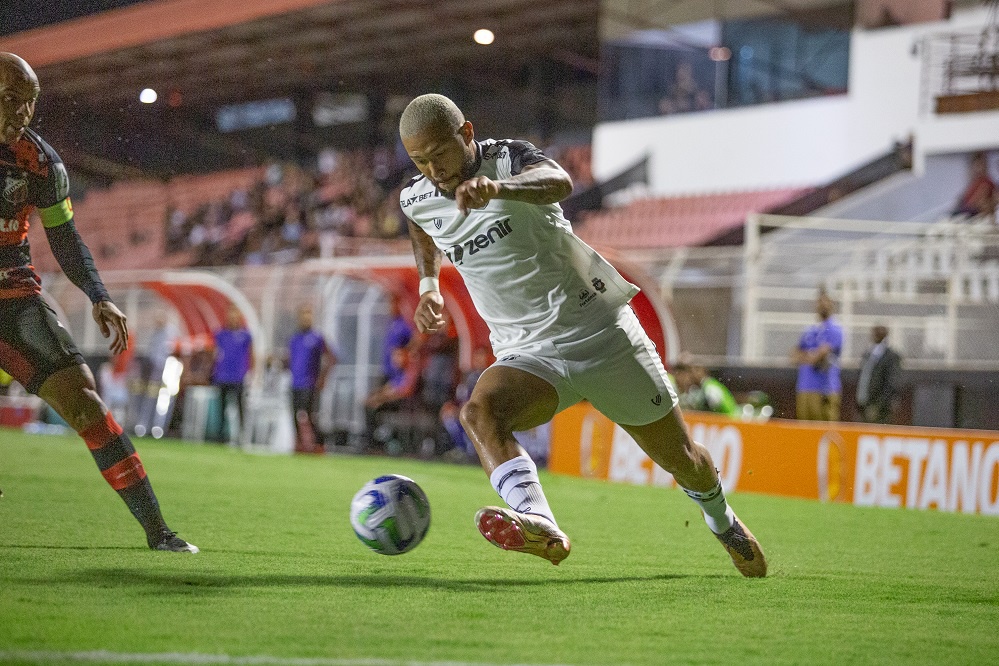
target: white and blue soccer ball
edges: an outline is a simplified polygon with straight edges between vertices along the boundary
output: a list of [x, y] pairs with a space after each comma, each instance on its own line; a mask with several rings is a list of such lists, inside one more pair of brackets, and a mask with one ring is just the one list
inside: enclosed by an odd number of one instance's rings
[[412, 479], [401, 475], [390, 474], [378, 477], [365, 484], [354, 497], [351, 504], [350, 518], [352, 527], [360, 540], [375, 552], [384, 555], [397, 555], [411, 551], [423, 540], [429, 528], [431, 515], [430, 506], [425, 493]]

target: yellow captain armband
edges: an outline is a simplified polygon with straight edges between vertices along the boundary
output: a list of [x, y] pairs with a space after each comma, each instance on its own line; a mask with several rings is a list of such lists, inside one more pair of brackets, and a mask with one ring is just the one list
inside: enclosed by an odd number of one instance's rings
[[68, 196], [60, 202], [50, 207], [44, 208], [39, 208], [39, 213], [42, 223], [45, 228], [49, 228], [61, 225], [69, 221], [73, 218], [73, 211], [72, 202]]

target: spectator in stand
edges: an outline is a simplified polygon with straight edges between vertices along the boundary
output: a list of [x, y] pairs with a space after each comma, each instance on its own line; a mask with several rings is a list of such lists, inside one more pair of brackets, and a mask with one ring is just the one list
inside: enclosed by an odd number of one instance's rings
[[681, 406], [687, 409], [712, 412], [735, 418], [741, 417], [742, 409], [728, 388], [718, 380], [708, 374], [707, 370], [703, 366], [681, 362], [674, 364], [671, 374], [674, 378]]
[[393, 295], [389, 300], [390, 318], [383, 341], [382, 362], [383, 376], [387, 378], [392, 374], [394, 366], [392, 356], [396, 349], [404, 349], [414, 344], [413, 331], [407, 319], [401, 312], [401, 304], [399, 298]]
[[994, 217], [999, 197], [996, 186], [990, 177], [986, 153], [980, 152], [972, 156], [970, 164], [969, 183], [959, 199], [953, 215], [970, 217], [987, 216]]
[[388, 371], [384, 383], [365, 400], [366, 424], [366, 445], [369, 446], [377, 442], [384, 444], [391, 438], [392, 433], [385, 430], [380, 422], [382, 416], [388, 412], [398, 412], [407, 407], [416, 407], [413, 401], [420, 378], [420, 362], [416, 352], [406, 347], [397, 347], [391, 351]]
[[883, 324], [872, 327], [871, 334], [872, 347], [866, 351], [862, 357], [856, 395], [856, 401], [863, 421], [869, 423], [888, 424], [892, 422], [892, 414], [895, 400], [899, 393], [899, 377], [901, 360], [899, 354], [887, 344], [888, 330]]
[[839, 362], [843, 340], [843, 328], [833, 319], [834, 303], [824, 291], [820, 291], [815, 307], [819, 322], [807, 328], [801, 336], [798, 345], [792, 352], [792, 361], [798, 365], [798, 377], [796, 387], [796, 415], [799, 420], [838, 421], [840, 417], [842, 392]]
[[401, 311], [401, 303], [394, 294], [390, 299], [390, 320], [383, 340], [382, 363], [382, 374], [385, 382], [365, 400], [366, 418], [366, 442], [370, 445], [376, 440], [375, 431], [378, 425], [379, 416], [386, 411], [396, 411], [403, 406], [403, 401], [414, 395], [420, 375], [420, 368], [416, 357], [413, 353], [416, 344], [411, 327]]
[[313, 329], [314, 313], [312, 306], [304, 305], [298, 310], [298, 329], [289, 342], [289, 366], [291, 373], [292, 405], [296, 434], [296, 443], [295, 450], [299, 452], [323, 452], [323, 447], [315, 425], [314, 414], [317, 398], [325, 384], [328, 374], [337, 361], [336, 355], [327, 344], [322, 335]]
[[428, 458], [438, 453], [442, 453], [450, 448], [451, 441], [446, 430], [437, 418], [445, 404], [453, 399], [459, 378], [457, 334], [449, 317], [445, 317], [448, 322], [442, 329], [429, 335], [419, 349], [424, 360], [420, 385], [420, 399], [421, 407], [434, 417], [436, 432], [427, 433], [421, 449], [421, 455]]
[[[244, 323], [242, 313], [235, 305], [230, 305], [227, 311], [225, 327], [214, 333], [215, 355], [212, 383], [220, 389], [220, 408], [216, 423], [217, 441], [238, 442], [241, 427], [244, 421], [244, 410], [243, 399], [246, 377], [252, 366], [252, 335]], [[234, 400], [238, 411], [238, 418], [235, 432], [230, 432], [226, 415], [228, 406]]]
[[669, 91], [667, 96], [660, 100], [659, 107], [660, 112], [664, 114], [683, 113], [710, 109], [712, 105], [711, 96], [707, 91], [701, 88], [695, 77], [693, 66], [690, 62], [684, 61], [677, 65], [673, 79], [669, 84]]

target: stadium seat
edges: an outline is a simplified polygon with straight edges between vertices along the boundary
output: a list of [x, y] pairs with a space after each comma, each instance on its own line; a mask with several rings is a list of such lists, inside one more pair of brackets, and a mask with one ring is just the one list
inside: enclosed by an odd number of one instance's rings
[[749, 213], [765, 211], [800, 196], [806, 190], [789, 189], [767, 191], [641, 199], [620, 207], [583, 214], [577, 232], [582, 238], [592, 244], [624, 249], [678, 247], [699, 245], [734, 227], [741, 226]]

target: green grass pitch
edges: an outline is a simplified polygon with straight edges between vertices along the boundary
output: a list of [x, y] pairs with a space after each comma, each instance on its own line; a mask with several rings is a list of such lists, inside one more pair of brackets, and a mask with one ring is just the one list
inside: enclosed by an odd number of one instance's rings
[[[94, 660], [101, 649], [112, 663], [138, 663], [367, 664], [373, 666], [403, 664], [982, 664], [999, 662], [999, 519], [989, 517], [853, 507], [734, 493], [731, 502], [768, 551], [771, 575], [763, 580], [742, 579], [702, 522], [694, 505], [677, 490], [621, 485], [545, 474], [544, 485], [561, 525], [573, 539], [573, 555], [560, 566], [491, 546], [476, 531], [472, 518], [478, 507], [499, 501], [480, 468], [393, 458], [332, 456], [276, 457], [171, 441], [136, 442], [171, 527], [203, 549], [196, 555], [149, 552], [137, 524], [103, 480], [80, 439], [0, 430], [0, 664]], [[348, 519], [349, 500], [365, 481], [383, 473], [405, 473], [426, 489], [434, 516], [426, 541], [409, 554], [391, 558], [372, 553], [352, 533]]]

